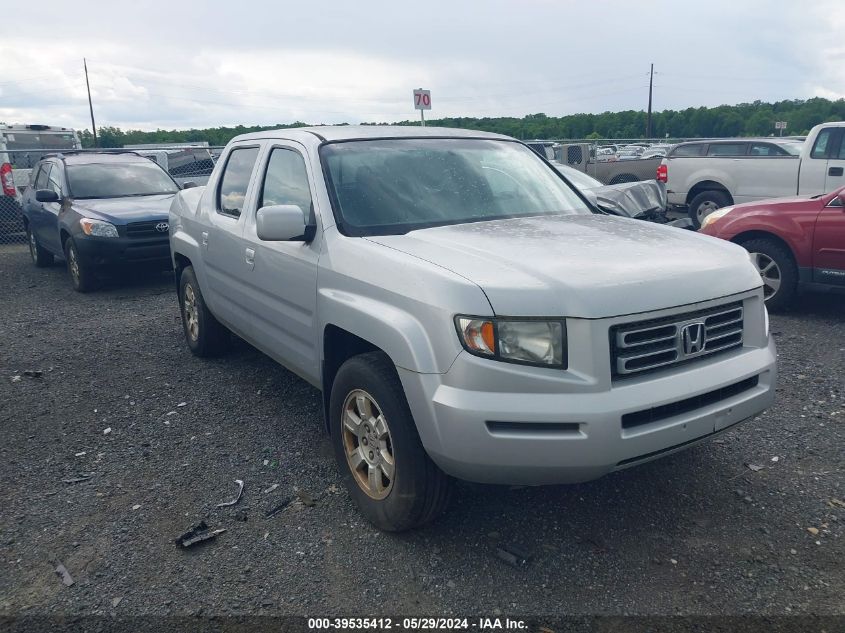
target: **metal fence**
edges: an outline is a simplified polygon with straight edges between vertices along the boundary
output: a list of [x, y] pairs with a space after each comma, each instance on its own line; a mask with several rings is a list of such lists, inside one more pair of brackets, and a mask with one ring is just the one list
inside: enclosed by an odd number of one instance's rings
[[[62, 154], [67, 155], [85, 153], [121, 153], [132, 152], [140, 155], [158, 164], [169, 173], [180, 186], [189, 181], [201, 186], [207, 182], [215, 163], [223, 148], [190, 146], [176, 147], [172, 145], [127, 149], [76, 149], [62, 150], [38, 148], [22, 150], [11, 150], [0, 148], [0, 166], [4, 166], [3, 189], [0, 196], [0, 245], [5, 244], [24, 243], [26, 239], [26, 230], [23, 209], [25, 191], [33, 185], [31, 181], [33, 168], [45, 156]], [[9, 182], [7, 172], [11, 175], [12, 182]]]

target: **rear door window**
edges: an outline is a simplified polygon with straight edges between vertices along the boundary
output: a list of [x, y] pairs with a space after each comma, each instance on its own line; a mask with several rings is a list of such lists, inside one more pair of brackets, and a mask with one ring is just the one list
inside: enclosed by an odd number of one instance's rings
[[246, 147], [233, 149], [229, 155], [218, 190], [218, 211], [223, 214], [238, 218], [243, 211], [246, 194], [259, 151], [259, 147]]
[[681, 145], [675, 148], [675, 149], [672, 153], [672, 157], [687, 157], [702, 156], [706, 145], [704, 144], [693, 144], [689, 145]]
[[785, 156], [790, 155], [785, 150], [778, 146], [766, 143], [750, 143], [749, 156]]
[[709, 145], [707, 156], [743, 156], [746, 154], [747, 144], [745, 143], [713, 143]]

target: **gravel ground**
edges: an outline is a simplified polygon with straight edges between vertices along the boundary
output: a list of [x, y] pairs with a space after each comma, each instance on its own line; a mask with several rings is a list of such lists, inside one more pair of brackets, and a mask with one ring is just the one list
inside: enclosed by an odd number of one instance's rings
[[[0, 391], [2, 435], [0, 446], [0, 615], [143, 614], [499, 614], [844, 614], [845, 495], [845, 297], [810, 296], [791, 314], [771, 318], [780, 351], [782, 379], [776, 406], [758, 419], [681, 454], [580, 485], [519, 489], [459, 483], [450, 511], [435, 526], [402, 535], [382, 535], [361, 520], [343, 489], [322, 428], [318, 392], [249, 346], [239, 343], [227, 358], [207, 362], [192, 357], [183, 341], [171, 278], [145, 275], [85, 296], [73, 292], [63, 267], [34, 269], [23, 245], [0, 247]], [[178, 550], [173, 539], [200, 519], [227, 532], [193, 550]], [[519, 544], [532, 555], [525, 567], [512, 568], [494, 556], [498, 542]], [[299, 489], [314, 499], [313, 506], [298, 501], [270, 519], [263, 514]], [[242, 501], [231, 508], [214, 507], [236, 494], [235, 478], [247, 483]], [[56, 559], [64, 564], [76, 583], [65, 587], [54, 572]], [[25, 370], [43, 371], [41, 378], [24, 375]]]

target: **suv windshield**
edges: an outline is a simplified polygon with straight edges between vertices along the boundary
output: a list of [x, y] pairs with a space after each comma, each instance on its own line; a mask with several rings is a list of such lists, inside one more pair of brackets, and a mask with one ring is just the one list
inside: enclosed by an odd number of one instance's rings
[[590, 210], [578, 195], [529, 148], [516, 142], [479, 139], [434, 139], [409, 138], [331, 143], [321, 147], [321, 156], [333, 199], [337, 221], [344, 232], [354, 235], [399, 234], [426, 227], [517, 217], [545, 215], [589, 214]]
[[67, 165], [67, 175], [70, 190], [74, 198], [107, 198], [175, 193], [180, 189], [169, 175], [153, 162], [99, 163]]

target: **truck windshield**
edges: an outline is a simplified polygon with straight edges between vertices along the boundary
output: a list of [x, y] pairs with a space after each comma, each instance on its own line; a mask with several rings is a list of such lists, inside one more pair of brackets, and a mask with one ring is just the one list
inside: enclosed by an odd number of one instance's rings
[[344, 232], [353, 235], [400, 234], [427, 227], [527, 216], [550, 215], [590, 214], [589, 208], [563, 180], [527, 147], [516, 142], [480, 139], [457, 139], [405, 138], [330, 143], [321, 147], [321, 155], [338, 223]]
[[75, 199], [109, 198], [174, 193], [178, 191], [178, 185], [157, 165], [147, 161], [135, 163], [99, 163], [67, 165], [67, 174], [70, 191]]

